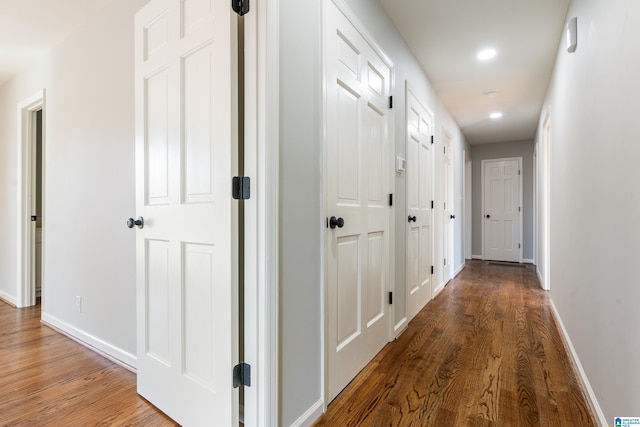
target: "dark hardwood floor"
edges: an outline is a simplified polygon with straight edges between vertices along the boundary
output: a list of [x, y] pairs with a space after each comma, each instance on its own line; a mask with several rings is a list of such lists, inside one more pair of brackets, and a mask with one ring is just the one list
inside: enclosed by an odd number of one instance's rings
[[176, 426], [172, 421], [136, 393], [136, 379], [134, 374], [40, 323], [40, 306], [23, 309], [16, 309], [0, 301], [0, 426]]
[[491, 265], [481, 261], [468, 261], [465, 270], [454, 280], [410, 322], [408, 328], [395, 342], [388, 344], [328, 407], [327, 413], [314, 425], [319, 426], [573, 426], [597, 426], [553, 317], [547, 293], [539, 288], [533, 267]]

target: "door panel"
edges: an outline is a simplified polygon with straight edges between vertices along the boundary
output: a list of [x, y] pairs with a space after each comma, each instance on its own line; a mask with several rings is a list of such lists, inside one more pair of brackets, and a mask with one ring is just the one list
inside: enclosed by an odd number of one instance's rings
[[407, 264], [406, 268], [407, 292], [407, 320], [411, 320], [432, 298], [432, 277], [431, 273], [432, 257], [432, 211], [431, 206], [433, 187], [432, 180], [433, 172], [432, 149], [431, 141], [433, 117], [411, 91], [408, 87], [406, 92], [407, 100], [407, 216], [413, 220], [407, 222]]
[[145, 218], [144, 228], [137, 230], [137, 271], [138, 393], [182, 425], [209, 425], [214, 418], [220, 425], [238, 425], [238, 392], [232, 388], [232, 370], [237, 358], [237, 211], [231, 197], [231, 178], [233, 174], [236, 149], [234, 103], [236, 54], [232, 49], [236, 21], [227, 3], [220, 0], [152, 0], [136, 16], [136, 214]]
[[326, 100], [325, 189], [327, 222], [331, 216], [344, 219], [344, 226], [332, 229], [327, 227], [325, 255], [327, 292], [329, 400], [333, 399], [388, 341], [390, 327], [389, 311], [386, 296], [389, 289], [389, 244], [390, 208], [387, 202], [390, 184], [388, 161], [390, 147], [388, 98], [391, 86], [391, 71], [365, 39], [332, 2], [327, 2], [327, 15], [325, 32], [326, 62]]
[[519, 238], [520, 234], [520, 214], [519, 210], [520, 196], [520, 178], [519, 171], [521, 167], [519, 159], [500, 159], [484, 162], [484, 213], [485, 229], [484, 236], [485, 240], [484, 259], [513, 262], [520, 262]]

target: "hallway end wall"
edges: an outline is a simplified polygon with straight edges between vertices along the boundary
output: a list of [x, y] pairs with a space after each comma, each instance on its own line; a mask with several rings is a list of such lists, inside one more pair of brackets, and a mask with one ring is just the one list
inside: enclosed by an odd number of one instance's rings
[[522, 157], [523, 203], [523, 225], [523, 260], [534, 260], [534, 232], [533, 228], [534, 216], [534, 189], [533, 182], [534, 170], [533, 158], [534, 144], [533, 140], [519, 141], [472, 145], [472, 185], [473, 189], [472, 208], [472, 255], [475, 257], [483, 255], [482, 229], [484, 225], [482, 207], [482, 160], [517, 157]]

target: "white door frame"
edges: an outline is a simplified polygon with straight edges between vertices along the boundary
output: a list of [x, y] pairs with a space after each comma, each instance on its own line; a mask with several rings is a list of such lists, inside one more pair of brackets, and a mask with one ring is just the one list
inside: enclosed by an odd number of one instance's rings
[[[328, 5], [331, 1], [352, 24], [376, 53], [390, 69], [390, 94], [394, 94], [395, 84], [395, 68], [394, 64], [377, 43], [366, 27], [343, 0], [323, 0], [322, 16], [321, 20], [322, 28], [321, 46], [322, 56], [322, 93], [326, 94], [326, 82], [327, 76], [325, 46], [325, 33], [324, 29]], [[329, 363], [329, 337], [328, 324], [329, 320], [327, 294], [328, 290], [326, 269], [327, 265], [325, 254], [326, 248], [325, 230], [321, 230], [321, 276], [322, 290], [321, 303], [322, 309], [321, 313], [322, 359], [321, 375], [323, 379], [321, 393], [323, 401], [323, 412], [325, 412], [329, 401], [329, 373], [327, 368]], [[395, 223], [396, 203], [390, 207], [389, 224], [389, 281], [387, 291], [395, 291]], [[388, 128], [389, 138], [389, 151], [388, 166], [391, 172], [395, 170], [395, 116], [391, 117]], [[327, 194], [325, 182], [326, 170], [326, 162], [323, 155], [321, 159], [322, 184], [321, 219], [326, 216]], [[395, 305], [388, 305], [389, 324], [388, 329], [388, 340], [391, 341], [395, 335]], [[326, 153], [326, 142], [324, 138], [326, 134], [326, 95], [323, 94], [322, 109], [322, 152]], [[389, 172], [389, 191], [394, 191], [395, 187], [394, 182], [395, 174]]]
[[550, 279], [550, 221], [551, 187], [550, 183], [551, 179], [551, 115], [548, 110], [543, 126], [543, 143], [541, 160], [542, 162], [541, 174], [542, 186], [542, 198], [541, 202], [542, 206], [542, 213], [541, 230], [543, 241], [539, 248], [541, 252], [540, 257], [543, 261], [542, 284], [544, 290], [550, 290], [551, 286]]
[[[18, 155], [17, 164], [18, 169], [17, 208], [17, 298], [14, 302], [17, 307], [25, 307], [35, 305], [36, 299], [34, 270], [35, 264], [35, 234], [29, 217], [35, 206], [35, 195], [32, 190], [35, 177], [35, 151], [34, 147], [36, 127], [35, 113], [42, 109], [42, 120], [43, 126], [42, 133], [43, 173], [44, 177], [45, 125], [45, 90], [42, 89], [18, 104], [17, 111], [18, 147], [17, 151]], [[43, 234], [42, 259], [44, 260], [44, 236]], [[44, 178], [41, 186], [44, 194]], [[45, 277], [42, 273], [43, 282]], [[43, 222], [45, 218], [43, 213]]]
[[244, 425], [251, 427], [263, 427], [279, 425], [279, 336], [278, 332], [279, 300], [279, 238], [278, 220], [279, 158], [279, 0], [268, 0], [261, 2], [254, 2], [250, 13], [244, 16], [245, 60], [244, 76], [245, 90], [244, 174], [252, 179], [252, 197], [245, 202], [245, 268], [245, 311], [244, 322], [245, 361], [252, 366], [252, 385], [244, 389]]
[[[485, 167], [485, 163], [496, 161], [518, 161], [518, 165], [520, 172], [518, 176], [519, 194], [519, 204], [520, 210], [518, 214], [519, 218], [519, 263], [523, 263], [523, 212], [523, 177], [522, 173], [523, 161], [523, 157], [513, 157], [509, 158], [486, 159], [481, 161], [481, 206], [482, 218], [484, 220], [485, 210], [485, 175], [484, 171]], [[482, 259], [485, 259], [485, 231], [484, 222], [482, 220]]]
[[463, 265], [466, 264], [466, 259], [472, 259], [472, 202], [473, 198], [472, 171], [472, 160], [468, 152], [464, 149], [462, 165], [463, 177], [463, 198], [462, 221], [463, 233], [462, 231], [463, 240], [462, 257]]
[[[446, 285], [454, 277], [454, 264], [455, 260], [454, 249], [455, 243], [454, 239], [455, 231], [455, 224], [454, 220], [446, 217], [445, 211], [449, 211], [450, 213], [455, 215], [454, 209], [455, 205], [454, 164], [454, 158], [452, 150], [453, 142], [453, 138], [450, 132], [443, 126], [442, 129], [444, 151], [443, 152], [443, 177], [448, 173], [449, 188], [447, 193], [447, 188], [443, 188], [443, 248], [446, 248], [443, 261], [446, 259], [446, 265], [443, 265], [443, 285]], [[449, 168], [447, 171], [447, 158], [449, 162]], [[443, 185], [447, 180], [443, 179]], [[446, 203], [446, 209], [444, 209]]]

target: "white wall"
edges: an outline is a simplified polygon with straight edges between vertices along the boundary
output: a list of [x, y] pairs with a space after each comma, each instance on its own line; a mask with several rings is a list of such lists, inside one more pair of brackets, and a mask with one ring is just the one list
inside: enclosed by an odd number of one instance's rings
[[[135, 365], [135, 235], [125, 225], [126, 218], [135, 215], [134, 174], [134, 144], [133, 15], [147, 0], [115, 0], [97, 16], [81, 27], [39, 62], [0, 87], [0, 192], [0, 292], [12, 299], [17, 295], [16, 270], [17, 160], [17, 104], [42, 88], [46, 88], [45, 153], [43, 318], [128, 363]], [[75, 296], [82, 296], [82, 314], [75, 309]]]
[[578, 17], [578, 47], [574, 54], [566, 53], [566, 41], [562, 39], [552, 82], [545, 101], [538, 131], [538, 143], [542, 142], [542, 128], [547, 112], [551, 114], [551, 248], [550, 275], [551, 295], [608, 423], [615, 417], [637, 415], [640, 392], [640, 335], [640, 290], [637, 265], [640, 254], [640, 193], [637, 186], [640, 181], [640, 147], [638, 143], [640, 102], [640, 3], [633, 0], [572, 0], [568, 17]]

